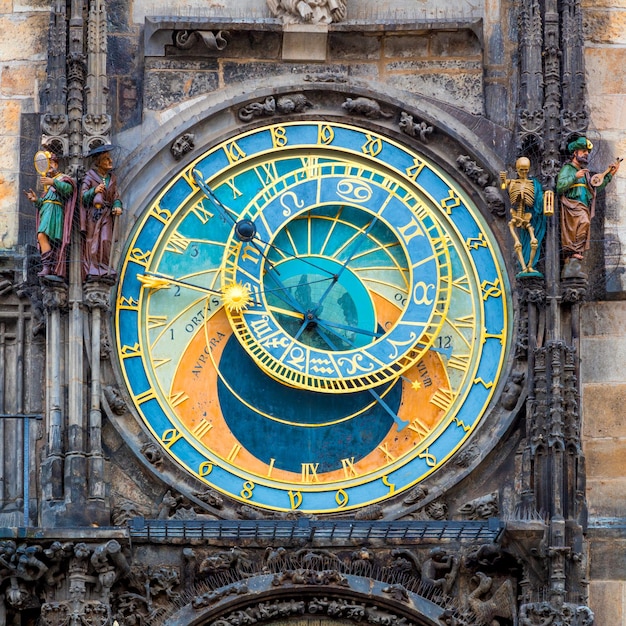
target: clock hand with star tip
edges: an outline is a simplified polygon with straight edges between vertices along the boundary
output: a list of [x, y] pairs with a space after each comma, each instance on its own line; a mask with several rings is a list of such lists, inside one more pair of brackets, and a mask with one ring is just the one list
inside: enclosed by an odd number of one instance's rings
[[[402, 431], [405, 427], [409, 425], [409, 422], [400, 418], [377, 392], [370, 388], [367, 390], [375, 399], [382, 408], [390, 415], [397, 427], [398, 432]], [[337, 347], [331, 339], [318, 327], [315, 329], [318, 334], [327, 344], [333, 351], [338, 351]], [[340, 340], [345, 341], [349, 344], [351, 343], [348, 339], [338, 335], [332, 329], [325, 327], [328, 331], [338, 337]], [[319, 325], [324, 326], [321, 322]]]

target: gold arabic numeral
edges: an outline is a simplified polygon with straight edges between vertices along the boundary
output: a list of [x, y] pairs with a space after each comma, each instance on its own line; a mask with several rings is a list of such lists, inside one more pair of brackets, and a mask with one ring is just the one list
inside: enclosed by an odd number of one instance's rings
[[419, 175], [426, 164], [424, 160], [418, 157], [414, 157], [412, 166], [406, 169], [406, 173], [412, 180], [416, 180]]
[[288, 494], [290, 501], [291, 509], [293, 510], [297, 509], [301, 506], [303, 498], [301, 491], [296, 491], [288, 490]]
[[121, 354], [123, 359], [141, 356], [143, 354], [141, 349], [139, 343], [137, 343], [132, 346], [125, 345], [121, 348]]
[[235, 459], [239, 453], [241, 451], [242, 447], [240, 444], [236, 443], [237, 444], [234, 444], [227, 457], [227, 460], [232, 463]]
[[163, 432], [160, 439], [166, 448], [171, 449], [172, 446], [183, 437], [182, 433], [176, 429], [172, 428], [173, 429], [168, 429]]
[[252, 498], [255, 485], [252, 481], [246, 481], [242, 484], [243, 488], [239, 495], [245, 500], [249, 500]]
[[146, 391], [142, 393], [135, 396], [134, 398], [136, 403], [140, 404], [156, 399], [156, 395], [155, 390], [151, 388]]
[[266, 186], [270, 185], [279, 178], [279, 175], [275, 160], [267, 163], [263, 163], [259, 166], [254, 168], [254, 171], [262, 185]]
[[385, 461], [388, 463], [392, 462], [396, 459], [395, 458], [391, 453], [388, 448], [388, 444], [389, 443], [385, 442], [377, 447], [382, 452], [385, 457]]
[[462, 372], [466, 372], [469, 367], [470, 357], [469, 353], [464, 355], [451, 355], [448, 361], [448, 367], [456, 369]]
[[484, 343], [489, 339], [498, 339], [500, 342], [502, 346], [504, 342], [504, 337], [505, 333], [504, 329], [499, 333], [496, 334], [487, 332], [486, 328], [483, 328], [482, 343]]
[[440, 201], [440, 206], [446, 211], [447, 215], [451, 215], [453, 209], [459, 207], [461, 204], [461, 200], [457, 193], [453, 189], [449, 189], [449, 195], [445, 198]]
[[480, 378], [476, 378], [473, 382], [475, 384], [482, 384], [486, 389], [490, 389], [493, 387], [494, 383], [493, 381], [486, 381], [483, 379], [479, 377]]
[[362, 152], [372, 157], [377, 156], [382, 150], [383, 146], [381, 138], [372, 136], [366, 132], [366, 142], [361, 148]]
[[225, 180], [224, 183], [231, 189], [233, 196], [232, 194], [233, 199], [235, 199], [243, 195], [243, 194], [235, 184], [235, 180], [232, 176], [231, 178]]
[[191, 434], [198, 440], [200, 440], [206, 436], [214, 426], [208, 421], [202, 418], [195, 427], [191, 430]]
[[415, 433], [419, 437], [418, 442], [426, 438], [430, 431], [427, 425], [426, 425], [417, 417], [412, 419], [408, 425], [408, 429]]
[[332, 126], [325, 124], [319, 124], [318, 129], [317, 143], [320, 145], [329, 145], [334, 139], [334, 130]]
[[451, 390], [444, 388], [439, 388], [433, 395], [430, 400], [432, 404], [445, 411], [449, 409], [454, 399], [454, 394]]
[[189, 239], [182, 235], [177, 231], [173, 232], [168, 241], [166, 247], [166, 251], [178, 254], [181, 254], [186, 251], [190, 243], [190, 239]]
[[344, 473], [345, 478], [358, 477], [358, 473], [355, 467], [355, 457], [350, 457], [348, 458], [341, 459], [342, 466]]
[[198, 473], [200, 477], [205, 477], [211, 473], [213, 469], [213, 463], [209, 461], [204, 461], [206, 462], [201, 463], [198, 469]]
[[381, 480], [384, 485], [388, 487], [389, 487], [389, 493], [390, 495], [394, 493], [395, 491], [395, 483], [393, 483], [389, 482], [389, 477], [385, 475], [386, 476], [382, 476]]
[[348, 493], [343, 489], [339, 489], [335, 495], [335, 499], [337, 504], [339, 508], [343, 508], [348, 505], [349, 498]]
[[196, 202], [191, 208], [189, 212], [194, 214], [203, 225], [205, 225], [214, 217], [214, 213], [207, 209], [204, 204], [203, 200]]
[[171, 217], [171, 213], [168, 209], [162, 208], [159, 204], [155, 204], [151, 209], [149, 213], [149, 217], [153, 217], [164, 224], [167, 224]]
[[457, 418], [453, 418], [453, 423], [454, 423], [465, 432], [467, 432], [471, 429], [471, 425], [467, 425], [461, 420]]
[[224, 146], [224, 151], [230, 163], [235, 163], [240, 160], [247, 156], [246, 154], [237, 143], [236, 141], [232, 141]]
[[486, 281], [486, 280], [481, 283], [481, 289], [483, 293], [483, 300], [486, 301], [488, 297], [492, 297], [497, 298], [501, 297], [502, 291], [500, 285], [500, 279], [496, 278], [493, 282]]
[[415, 237], [424, 236], [424, 232], [420, 224], [417, 220], [411, 219], [407, 225], [397, 228], [398, 233], [399, 233], [404, 241], [404, 243], [408, 245], [409, 241]]
[[128, 298], [128, 297], [123, 296], [118, 299], [117, 308], [120, 310], [130, 310], [137, 311], [139, 302], [132, 297]]
[[285, 128], [282, 126], [271, 127], [271, 133], [273, 145], [274, 148], [281, 148], [288, 144], [288, 140]]
[[426, 448], [423, 452], [419, 454], [419, 458], [424, 459], [429, 467], [435, 467], [437, 463], [437, 458], [431, 453], [430, 453], [428, 448]]
[[481, 232], [478, 237], [472, 237], [466, 239], [465, 244], [467, 248], [476, 250], [479, 247], [487, 247], [487, 242], [485, 238], [484, 233]]
[[153, 250], [145, 251], [138, 248], [133, 248], [131, 251], [129, 256], [131, 261], [137, 264], [141, 265], [146, 269], [151, 255]]
[[149, 315], [147, 318], [147, 326], [148, 330], [150, 330], [161, 327], [166, 325], [167, 321], [167, 316], [163, 315]]
[[319, 470], [319, 463], [301, 463], [301, 481], [304, 483], [312, 483], [314, 482], [319, 483], [318, 468]]

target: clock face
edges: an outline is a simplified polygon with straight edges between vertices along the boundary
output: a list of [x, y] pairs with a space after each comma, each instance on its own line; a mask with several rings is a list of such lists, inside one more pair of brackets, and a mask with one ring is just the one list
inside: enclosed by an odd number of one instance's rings
[[510, 339], [508, 288], [497, 249], [474, 204], [432, 163], [406, 147], [373, 132], [347, 125], [324, 122], [296, 122], [258, 128], [212, 148], [184, 169], [148, 207], [130, 239], [121, 270], [116, 302], [117, 352], [125, 382], [139, 416], [167, 452], [197, 479], [237, 500], [268, 509], [329, 513], [380, 502], [407, 489], [443, 465], [470, 435], [485, 414], [500, 376]]

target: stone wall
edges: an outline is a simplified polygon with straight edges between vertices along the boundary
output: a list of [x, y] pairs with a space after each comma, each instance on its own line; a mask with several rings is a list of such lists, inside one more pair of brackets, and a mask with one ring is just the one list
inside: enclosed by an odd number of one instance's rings
[[[617, 156], [626, 156], [626, 75], [623, 68], [626, 64], [626, 0], [583, 0], [585, 36], [585, 57], [590, 118], [589, 134], [593, 142], [601, 136], [601, 141], [597, 143], [598, 149], [591, 164], [593, 169], [602, 170]], [[606, 272], [606, 287], [608, 296], [622, 298], [626, 296], [626, 210], [626, 175], [623, 167], [616, 182], [607, 188], [604, 236], [603, 240]]]
[[589, 537], [591, 541], [590, 567], [591, 571], [590, 604], [596, 614], [596, 624], [623, 624], [626, 620], [626, 474], [626, 421], [623, 414], [626, 401], [626, 337], [623, 330], [626, 317], [626, 302], [604, 302], [585, 305], [582, 312], [581, 365], [584, 451], [587, 459], [587, 493], [589, 509]]
[[[39, 132], [36, 114], [36, 95], [45, 80], [45, 71], [47, 55], [47, 29], [49, 21], [50, 2], [43, 0], [0, 0], [0, 112], [0, 250], [10, 250], [23, 243], [34, 243], [34, 211], [31, 204], [20, 195], [20, 181], [24, 184], [24, 177], [33, 174], [32, 155], [37, 145]], [[18, 219], [21, 211], [23, 220]]]

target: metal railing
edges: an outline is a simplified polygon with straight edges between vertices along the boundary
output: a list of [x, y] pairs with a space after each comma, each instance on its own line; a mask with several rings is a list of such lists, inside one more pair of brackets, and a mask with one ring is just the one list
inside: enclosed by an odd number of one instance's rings
[[504, 523], [500, 519], [457, 521], [377, 521], [343, 520], [323, 521], [304, 518], [295, 520], [162, 520], [138, 518], [132, 520], [128, 529], [133, 541], [168, 542], [178, 540], [214, 540], [227, 543], [258, 542], [262, 543], [285, 542], [311, 542], [316, 541], [363, 542], [376, 541], [417, 543], [443, 541], [476, 541], [495, 542], [504, 528]]

